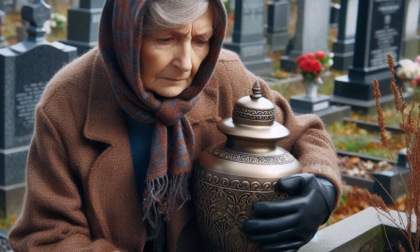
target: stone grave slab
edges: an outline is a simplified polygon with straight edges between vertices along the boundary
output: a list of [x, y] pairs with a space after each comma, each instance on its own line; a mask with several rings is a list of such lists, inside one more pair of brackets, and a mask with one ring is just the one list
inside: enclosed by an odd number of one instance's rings
[[79, 56], [83, 54], [94, 47], [98, 45], [99, 28], [99, 24], [102, 10], [105, 0], [80, 0], [80, 7], [70, 7], [68, 10], [68, 19], [67, 38], [68, 39], [60, 42], [76, 47], [78, 50], [78, 54]]
[[265, 19], [264, 15], [265, 5], [264, 0], [235, 0], [234, 26], [232, 36], [232, 38], [224, 42], [223, 47], [237, 53], [247, 69], [257, 75], [270, 75], [273, 71], [273, 62], [270, 58], [266, 57], [266, 49], [267, 45], [264, 39], [264, 27]]
[[291, 36], [289, 29], [290, 18], [291, 6], [289, 0], [273, 0], [268, 3], [267, 8], [267, 27], [266, 38], [272, 52], [281, 51], [285, 50], [290, 40]]
[[339, 3], [341, 4], [336, 3], [331, 3], [330, 10], [330, 18], [329, 22], [331, 27], [336, 27], [338, 26], [338, 22], [340, 17], [341, 9], [341, 5], [342, 2]]
[[[8, 44], [6, 40], [3, 35], [2, 29], [0, 29], [0, 48], [6, 47]], [[5, 12], [0, 9], [0, 28], [2, 27], [5, 22], [4, 20], [5, 18]]]
[[307, 97], [306, 94], [299, 94], [301, 95], [292, 96], [290, 102], [294, 112], [303, 113], [313, 113], [319, 111], [324, 110], [328, 108], [330, 104], [329, 100], [329, 96], [320, 94], [315, 98], [314, 99], [310, 98]]
[[20, 11], [23, 5], [24, 4], [29, 1], [25, 0], [0, 0], [0, 9], [6, 12], [9, 12]]
[[330, 14], [330, 0], [319, 0], [315, 1], [311, 0], [297, 0], [297, 14], [296, 31], [293, 40], [292, 50], [288, 54], [281, 57], [280, 64], [281, 69], [289, 72], [293, 72], [297, 69], [297, 65], [295, 61], [302, 53], [314, 52], [319, 50], [327, 53], [329, 52], [328, 43], [329, 30], [330, 26], [329, 22]]
[[337, 38], [333, 41], [334, 64], [332, 65], [332, 69], [339, 70], [347, 70], [352, 63], [356, 31], [357, 17], [358, 0], [341, 0], [340, 5], [340, 15], [338, 21], [338, 31]]
[[330, 106], [330, 96], [319, 94], [317, 98], [313, 99], [308, 99], [304, 93], [299, 95], [293, 96], [290, 99], [290, 104], [294, 113], [297, 115], [306, 114], [315, 114], [320, 117], [324, 124], [328, 125], [341, 120], [345, 117], [349, 116], [350, 110], [350, 106]]
[[[409, 171], [406, 166], [400, 164], [404, 161], [401, 160], [396, 163], [390, 160], [385, 160], [386, 161], [393, 166], [392, 169], [386, 171], [376, 172], [371, 173], [373, 180], [350, 175], [342, 174], [342, 180], [348, 185], [358, 186], [359, 187], [364, 188], [371, 192], [380, 196], [386, 204], [391, 204], [400, 198], [405, 195], [405, 187], [404, 183], [408, 183], [407, 182]], [[362, 160], [368, 160], [376, 162], [384, 161], [384, 159], [372, 157], [367, 155], [351, 152], [341, 151], [337, 151], [338, 155], [341, 156], [358, 157]]]
[[28, 33], [28, 39], [12, 46], [0, 49], [0, 95], [0, 136], [0, 211], [3, 216], [9, 216], [19, 213], [25, 186], [25, 170], [28, 151], [34, 128], [34, 113], [35, 107], [41, 96], [44, 88], [53, 75], [62, 67], [77, 57], [77, 49], [58, 42], [51, 43], [45, 40], [42, 24], [49, 19], [49, 7], [42, 1], [38, 0], [33, 3], [24, 5], [22, 9], [22, 18], [29, 22]]
[[401, 18], [405, 13], [405, 0], [367, 0], [358, 2], [358, 8], [357, 29], [355, 39], [355, 44], [353, 62], [349, 69], [348, 74], [336, 78], [334, 84], [334, 90], [330, 101], [334, 104], [348, 105], [359, 112], [372, 113], [376, 110], [373, 88], [373, 80], [379, 81], [382, 97], [380, 101], [382, 105], [392, 103], [392, 94], [389, 88], [391, 76], [387, 63], [387, 54], [390, 54], [394, 59], [396, 67], [401, 54], [403, 19]]
[[418, 34], [418, 24], [420, 9], [420, 1], [416, 0], [406, 0], [406, 15], [404, 16], [405, 20], [403, 39], [403, 52], [402, 54], [404, 58], [408, 58], [414, 60], [415, 60], [417, 55], [419, 55], [419, 45], [420, 37]]
[[[375, 251], [387, 251], [387, 237], [394, 237], [391, 239], [394, 243], [398, 240], [403, 241], [405, 240], [397, 226], [388, 218], [380, 214], [372, 206], [362, 211], [340, 221], [317, 232], [312, 240], [300, 249], [299, 252], [328, 251], [340, 252]], [[399, 219], [399, 213], [393, 210], [390, 210], [391, 218], [398, 220]], [[403, 221], [402, 225], [406, 225], [406, 217], [405, 213], [401, 213], [401, 217]], [[394, 251], [398, 251], [398, 247], [396, 247]]]

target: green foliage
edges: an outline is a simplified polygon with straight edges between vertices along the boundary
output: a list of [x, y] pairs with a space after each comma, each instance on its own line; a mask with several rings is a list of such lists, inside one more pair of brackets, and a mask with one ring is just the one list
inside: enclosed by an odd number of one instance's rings
[[58, 12], [53, 12], [55, 13], [51, 13], [50, 24], [51, 28], [54, 29], [58, 29], [62, 31], [66, 28], [67, 17], [65, 15], [61, 14]]

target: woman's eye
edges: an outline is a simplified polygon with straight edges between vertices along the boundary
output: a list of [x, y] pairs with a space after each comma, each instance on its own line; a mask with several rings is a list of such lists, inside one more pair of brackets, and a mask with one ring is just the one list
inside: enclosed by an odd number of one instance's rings
[[194, 42], [198, 45], [207, 45], [208, 44], [208, 40], [202, 39], [195, 39]]
[[164, 37], [166, 38], [161, 38], [157, 39], [158, 42], [162, 44], [170, 44], [168, 43], [172, 42], [173, 38], [171, 37]]

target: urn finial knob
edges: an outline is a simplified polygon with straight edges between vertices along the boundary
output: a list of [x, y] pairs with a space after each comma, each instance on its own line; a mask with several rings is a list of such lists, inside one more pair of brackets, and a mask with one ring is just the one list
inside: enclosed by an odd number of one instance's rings
[[250, 95], [251, 99], [258, 99], [262, 97], [261, 92], [261, 90], [258, 80], [257, 80], [254, 85], [252, 89], [253, 93]]
[[232, 118], [227, 118], [218, 123], [218, 129], [225, 134], [229, 136], [235, 136], [248, 139], [261, 140], [267, 140], [271, 139], [275, 141], [285, 137], [289, 134], [289, 130], [279, 123], [275, 122], [275, 106], [271, 101], [262, 96], [260, 85], [259, 85], [258, 80], [253, 86], [251, 95], [242, 97], [236, 101], [232, 114]]

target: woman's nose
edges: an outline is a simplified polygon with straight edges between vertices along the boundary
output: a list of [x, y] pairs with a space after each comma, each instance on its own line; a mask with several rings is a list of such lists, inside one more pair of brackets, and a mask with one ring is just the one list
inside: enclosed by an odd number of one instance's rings
[[173, 65], [185, 72], [190, 71], [192, 67], [192, 63], [191, 52], [192, 48], [190, 43], [183, 43], [182, 45], [178, 45], [174, 53]]

